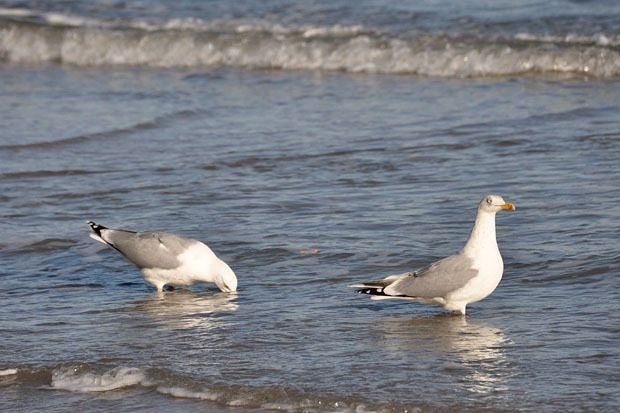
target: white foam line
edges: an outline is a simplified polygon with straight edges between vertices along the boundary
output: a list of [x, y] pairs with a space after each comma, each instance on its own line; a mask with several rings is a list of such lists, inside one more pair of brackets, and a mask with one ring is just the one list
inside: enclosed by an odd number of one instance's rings
[[0, 15], [5, 16], [18, 16], [23, 17], [37, 15], [34, 11], [26, 9], [14, 8], [16, 9], [8, 8], [4, 8], [0, 7]]
[[173, 387], [159, 386], [156, 390], [160, 393], [168, 395], [179, 398], [187, 398], [203, 400], [216, 401], [218, 400], [220, 396], [218, 393], [214, 393], [207, 391], [194, 391], [180, 387]]
[[18, 370], [16, 369], [7, 369], [3, 370], [0, 370], [0, 376], [5, 376], [14, 375], [18, 373]]
[[143, 371], [137, 368], [118, 367], [102, 374], [91, 373], [77, 374], [70, 369], [61, 369], [54, 372], [53, 374], [51, 386], [58, 389], [80, 392], [103, 392], [136, 385], [141, 383], [145, 379], [145, 375]]

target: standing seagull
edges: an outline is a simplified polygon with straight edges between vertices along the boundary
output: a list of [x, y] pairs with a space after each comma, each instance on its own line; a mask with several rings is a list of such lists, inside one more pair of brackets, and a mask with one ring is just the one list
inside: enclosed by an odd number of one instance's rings
[[360, 293], [371, 295], [371, 299], [407, 299], [422, 303], [440, 305], [450, 311], [465, 315], [467, 304], [479, 301], [491, 294], [500, 282], [503, 272], [503, 261], [497, 245], [495, 226], [495, 214], [501, 210], [516, 210], [515, 206], [497, 195], [487, 195], [479, 204], [475, 223], [469, 238], [463, 249], [457, 254], [437, 261], [419, 271], [390, 276], [382, 280], [352, 285], [353, 288], [358, 288]]
[[89, 237], [112, 247], [118, 251], [141, 270], [146, 281], [156, 287], [158, 292], [162, 292], [165, 285], [190, 285], [196, 282], [214, 282], [220, 290], [226, 292], [234, 292], [237, 288], [237, 278], [231, 268], [223, 261], [218, 258], [207, 245], [199, 241], [163, 232], [138, 232], [116, 229], [110, 229], [89, 220], [88, 224], [92, 230]]

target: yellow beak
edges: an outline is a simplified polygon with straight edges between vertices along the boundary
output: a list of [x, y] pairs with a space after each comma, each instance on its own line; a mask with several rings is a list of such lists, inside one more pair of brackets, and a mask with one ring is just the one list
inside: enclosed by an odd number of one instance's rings
[[513, 204], [508, 202], [502, 205], [501, 204], [501, 209], [508, 210], [516, 211], [516, 206]]

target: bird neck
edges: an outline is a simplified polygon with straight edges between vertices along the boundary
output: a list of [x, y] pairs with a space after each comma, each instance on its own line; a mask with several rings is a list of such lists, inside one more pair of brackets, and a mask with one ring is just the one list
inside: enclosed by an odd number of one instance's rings
[[469, 238], [463, 250], [465, 254], [471, 257], [475, 256], [483, 250], [488, 251], [489, 248], [498, 249], [496, 240], [495, 219], [495, 213], [479, 210], [472, 230]]

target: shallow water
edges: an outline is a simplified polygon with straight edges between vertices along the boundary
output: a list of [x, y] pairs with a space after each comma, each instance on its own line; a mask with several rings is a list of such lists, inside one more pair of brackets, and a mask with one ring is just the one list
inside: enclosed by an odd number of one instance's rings
[[[617, 104], [620, 86], [614, 78], [566, 78], [555, 75], [464, 79], [322, 71], [248, 70], [232, 67], [79, 66], [42, 62], [27, 65], [4, 61], [0, 66], [0, 252], [1, 260], [0, 410], [5, 411], [254, 411], [275, 410], [302, 411], [615, 411], [620, 404], [619, 294], [620, 138]], [[373, 302], [347, 288], [351, 283], [414, 269], [461, 249], [473, 222], [477, 203], [486, 193], [499, 193], [517, 205], [517, 212], [497, 214], [498, 242], [506, 264], [503, 281], [490, 297], [468, 307], [467, 318], [446, 315], [441, 308], [403, 302]], [[87, 236], [87, 219], [113, 227], [171, 231], [203, 240], [237, 272], [239, 293], [227, 296], [204, 284], [168, 292], [160, 298], [128, 262]]]

